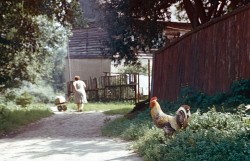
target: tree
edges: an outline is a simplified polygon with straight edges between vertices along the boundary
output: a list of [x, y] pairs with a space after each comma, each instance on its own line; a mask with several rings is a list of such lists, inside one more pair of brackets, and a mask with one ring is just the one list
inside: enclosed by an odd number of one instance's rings
[[138, 73], [142, 75], [147, 75], [148, 73], [148, 66], [146, 65], [138, 65], [140, 66], [134, 65], [129, 65], [125, 66], [126, 67], [120, 69], [119, 72], [122, 73], [127, 73], [125, 74], [130, 73]]
[[109, 45], [111, 50], [110, 52], [114, 61], [120, 64], [122, 59], [125, 59], [125, 64], [134, 64], [138, 65], [137, 59], [137, 55], [140, 49], [145, 52], [149, 52], [153, 48], [159, 48], [164, 46], [165, 42], [165, 38], [162, 33], [164, 25], [157, 22], [160, 20], [162, 21], [170, 17], [170, 13], [167, 8], [172, 4], [167, 1], [155, 2], [157, 1], [148, 1], [138, 0], [134, 1], [126, 0], [104, 0], [104, 3], [101, 4], [101, 7], [104, 12], [105, 23], [104, 25], [108, 32], [110, 37]]
[[110, 54], [113, 55], [113, 59], [119, 63], [121, 59], [125, 59], [127, 64], [136, 63], [138, 51], [141, 50], [145, 52], [163, 47], [167, 43], [167, 39], [162, 35], [163, 29], [167, 25], [163, 23], [170, 20], [172, 11], [170, 9], [171, 6], [176, 6], [178, 11], [185, 11], [188, 18], [194, 29], [210, 20], [228, 13], [235, 9], [244, 5], [248, 4], [250, 0], [152, 0], [148, 1], [140, 0], [103, 0], [100, 6], [103, 9], [106, 22], [105, 26], [109, 32], [110, 38], [109, 45], [111, 49]]
[[[55, 90], [63, 90], [63, 86], [64, 78], [63, 80], [64, 74], [65, 59], [67, 52], [67, 46], [68, 36], [71, 35], [71, 31], [64, 27], [59, 23], [55, 20], [49, 20], [48, 21], [47, 16], [44, 16], [40, 15], [42, 16], [38, 16], [35, 18], [37, 25], [38, 23], [40, 34], [39, 39], [37, 39], [37, 43], [38, 45], [39, 51], [34, 59], [34, 64], [32, 65], [32, 69], [28, 70], [30, 74], [33, 70], [35, 74], [41, 70], [44, 72], [40, 72], [39, 77], [46, 81], [46, 83], [51, 84], [52, 84]], [[38, 69], [36, 67], [37, 62], [40, 62], [43, 61], [43, 65]]]
[[77, 17], [82, 14], [75, 10], [79, 4], [77, 0], [14, 0], [16, 1], [8, 0], [4, 0], [0, 2], [0, 20], [1, 24], [0, 29], [0, 86], [4, 86], [7, 87], [23, 80], [34, 82], [39, 77], [48, 75], [51, 59], [55, 53], [54, 51], [57, 49], [59, 44], [65, 41], [65, 36], [67, 37], [72, 24], [74, 27], [79, 25]]
[[195, 28], [217, 17], [219, 17], [232, 11], [241, 6], [248, 4], [250, 1], [248, 0], [181, 0], [180, 3], [181, 8], [185, 10], [191, 23], [193, 28]]

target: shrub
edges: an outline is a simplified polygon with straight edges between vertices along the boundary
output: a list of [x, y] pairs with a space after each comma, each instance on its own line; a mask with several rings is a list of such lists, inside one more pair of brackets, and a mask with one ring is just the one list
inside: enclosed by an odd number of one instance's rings
[[35, 102], [50, 103], [48, 102], [52, 103], [54, 102], [55, 94], [52, 87], [45, 82], [38, 82], [37, 84], [33, 84], [29, 82], [23, 82], [23, 85], [21, 89], [20, 90], [22, 91], [26, 91], [30, 93], [34, 98], [34, 99]]
[[205, 112], [209, 110], [208, 107], [213, 107], [213, 106], [217, 107], [217, 110], [219, 110], [227, 112], [235, 112], [237, 107], [241, 104], [249, 104], [250, 102], [250, 80], [242, 80], [232, 83], [232, 84], [230, 89], [232, 90], [227, 93], [218, 93], [214, 95], [208, 95], [199, 91], [194, 90], [188, 87], [181, 88], [181, 92], [180, 96], [175, 104], [187, 104], [191, 106], [193, 108], [190, 110], [197, 110], [198, 108], [202, 111]]
[[232, 83], [231, 88], [232, 95], [237, 96], [235, 95], [240, 95], [250, 99], [250, 80], [243, 80], [245, 79], [237, 81], [236, 81]]
[[[0, 104], [0, 122], [1, 122], [0, 126], [2, 126], [5, 122], [7, 117], [8, 117], [10, 110], [6, 108], [8, 107], [4, 106], [6, 105]], [[1, 127], [0, 129], [1, 131]]]
[[14, 101], [16, 98], [16, 93], [13, 91], [7, 91], [5, 97], [5, 99], [8, 103], [8, 101]]
[[40, 82], [36, 84], [33, 84], [29, 82], [23, 80], [22, 85], [20, 88], [17, 88], [7, 89], [5, 93], [5, 98], [6, 102], [11, 101], [15, 101], [17, 97], [20, 97], [23, 93], [27, 92], [28, 93], [32, 96], [33, 96], [33, 101], [35, 102], [50, 103], [54, 102], [55, 94], [52, 87], [48, 85], [44, 82]]
[[185, 130], [179, 132], [172, 138], [165, 138], [162, 131], [158, 129], [152, 128], [144, 133], [135, 143], [134, 148], [143, 156], [146, 161], [166, 161], [181, 160], [185, 161], [202, 160], [246, 160], [250, 154], [250, 142], [250, 125], [242, 122], [240, 116], [228, 113], [222, 113], [218, 112], [217, 113], [215, 109], [211, 109], [209, 112], [201, 114], [198, 112], [192, 115], [190, 126]]
[[16, 103], [17, 105], [21, 105], [21, 107], [28, 107], [26, 106], [32, 103], [32, 97], [29, 93], [25, 92], [24, 93], [20, 95], [20, 96], [16, 98]]
[[[187, 129], [178, 132], [171, 138], [167, 138], [163, 136], [164, 132], [153, 125], [149, 110], [146, 110], [140, 113], [136, 118], [129, 120], [122, 118], [117, 122], [110, 122], [105, 128], [112, 137], [114, 132], [124, 139], [134, 140], [134, 148], [143, 156], [145, 161], [174, 161], [178, 160], [182, 161], [205, 160], [209, 161], [220, 160], [230, 161], [239, 160], [249, 160], [250, 152], [250, 121], [242, 118], [246, 115], [245, 104], [250, 104], [250, 99], [245, 95], [248, 88], [242, 88], [240, 85], [247, 86], [247, 82], [236, 85], [232, 85], [232, 91], [229, 93], [219, 93], [213, 96], [209, 96], [203, 93], [186, 88], [177, 102], [165, 102], [162, 100], [159, 102], [165, 112], [169, 114], [176, 112], [172, 110], [182, 104], [187, 104], [191, 106], [191, 110], [196, 112], [192, 114], [190, 123]], [[196, 109], [201, 109], [200, 112]], [[225, 112], [230, 111], [234, 113]]]
[[144, 158], [145, 160], [149, 160], [154, 161], [162, 160], [162, 155], [161, 151], [163, 147], [165, 144], [166, 139], [164, 135], [160, 129], [153, 127], [154, 128], [149, 129], [146, 131], [145, 131], [144, 135], [140, 135], [142, 136], [137, 140], [133, 146]]

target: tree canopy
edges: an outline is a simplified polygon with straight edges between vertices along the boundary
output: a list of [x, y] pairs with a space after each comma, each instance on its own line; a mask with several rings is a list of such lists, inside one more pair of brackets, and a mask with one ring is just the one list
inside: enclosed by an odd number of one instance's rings
[[16, 1], [8, 0], [2, 0], [0, 3], [0, 24], [1, 22], [0, 31], [0, 86], [8, 86], [19, 81], [25, 80], [34, 82], [36, 78], [47, 75], [49, 75], [49, 68], [53, 59], [56, 50], [67, 40], [67, 36], [69, 35], [71, 26], [79, 26], [82, 24], [76, 16], [81, 16], [79, 9], [79, 4], [78, 0], [14, 0]]
[[165, 26], [167, 25], [162, 22], [170, 21], [172, 11], [170, 7], [176, 7], [177, 11], [176, 14], [179, 19], [183, 19], [183, 15], [179, 14], [185, 12], [184, 17], [186, 16], [194, 29], [203, 24], [215, 18], [223, 15], [249, 3], [250, 0], [152, 0], [148, 1], [142, 0], [103, 0], [100, 5], [104, 12], [106, 27], [110, 35], [110, 40], [111, 54], [115, 56], [112, 58], [119, 63], [121, 59], [125, 59], [127, 64], [135, 63], [137, 60], [137, 56], [139, 49], [145, 52], [151, 50], [152, 48], [156, 49], [162, 47], [166, 44], [167, 40], [162, 33]]
[[183, 1], [179, 1], [180, 7], [180, 8], [185, 10], [189, 19], [191, 24], [192, 24], [193, 28], [195, 28], [217, 17], [219, 17], [232, 11], [235, 10], [235, 9], [247, 4], [250, 2], [249, 0], [181, 0]]

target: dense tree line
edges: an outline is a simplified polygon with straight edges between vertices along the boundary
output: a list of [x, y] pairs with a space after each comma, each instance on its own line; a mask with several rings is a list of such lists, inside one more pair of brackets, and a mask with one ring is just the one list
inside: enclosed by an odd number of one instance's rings
[[[38, 79], [43, 79], [52, 83], [59, 84], [63, 77], [60, 73], [63, 69], [63, 60], [66, 52], [65, 49], [66, 43], [72, 27], [76, 28], [84, 26], [83, 14], [79, 4], [78, 0], [5, 0], [1, 0], [0, 6], [0, 87], [5, 88], [17, 85], [23, 80], [34, 82]], [[163, 29], [167, 25], [163, 22], [169, 21], [171, 17], [171, 6], [177, 7], [177, 18], [182, 19], [188, 19], [194, 29], [212, 19], [228, 13], [242, 6], [249, 4], [249, 0], [152, 0], [148, 1], [138, 0], [95, 0], [97, 1], [103, 16], [103, 25], [108, 31], [110, 38], [107, 44], [110, 48], [110, 53], [118, 64], [124, 58], [128, 64], [133, 64], [137, 63], [137, 55], [139, 51], [149, 52], [153, 49], [157, 49], [166, 45], [167, 39], [162, 33]]]
[[5, 88], [17, 85], [24, 80], [34, 82], [38, 79], [44, 79], [48, 81], [53, 81], [53, 75], [56, 74], [55, 68], [55, 62], [62, 61], [65, 56], [65, 51], [61, 47], [65, 47], [70, 31], [71, 27], [81, 27], [83, 24], [82, 12], [78, 0], [14, 0], [16, 1], [8, 0], [2, 0], [0, 3], [0, 75], [0, 87]]

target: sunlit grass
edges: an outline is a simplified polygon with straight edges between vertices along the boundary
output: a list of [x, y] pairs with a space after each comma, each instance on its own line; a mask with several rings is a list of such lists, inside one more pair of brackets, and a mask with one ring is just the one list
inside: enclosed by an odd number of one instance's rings
[[42, 104], [32, 104], [25, 108], [21, 108], [17, 106], [8, 107], [4, 106], [6, 107], [1, 106], [0, 123], [1, 121], [0, 128], [0, 135], [2, 135], [12, 131], [19, 128], [20, 127], [39, 120], [42, 118], [51, 116], [53, 113], [50, 109], [48, 105]]
[[[84, 104], [84, 109], [82, 109], [86, 112], [87, 111], [102, 111], [106, 114], [110, 115], [121, 114], [125, 114], [131, 111], [135, 105], [131, 103], [112, 102], [106, 103], [100, 102], [96, 102], [98, 103], [90, 103]], [[72, 103], [67, 103], [67, 108], [70, 110], [77, 110], [77, 108], [76, 104]]]
[[[50, 107], [54, 106], [56, 105], [48, 104], [32, 104], [25, 108], [22, 108], [13, 104], [7, 104], [9, 105], [5, 105], [1, 106], [0, 113], [0, 135], [2, 135], [17, 129], [22, 126], [39, 120], [42, 118], [51, 116], [53, 113]], [[134, 105], [135, 104], [129, 103], [118, 103], [120, 102], [106, 103], [99, 102], [97, 103], [88, 103], [84, 105], [84, 110], [85, 112], [92, 111], [100, 111], [106, 113], [104, 114], [112, 115], [121, 114], [121, 115], [125, 114], [129, 112], [133, 109]], [[76, 104], [72, 103], [66, 103], [67, 108], [68, 108], [66, 112], [68, 111], [77, 110]]]

